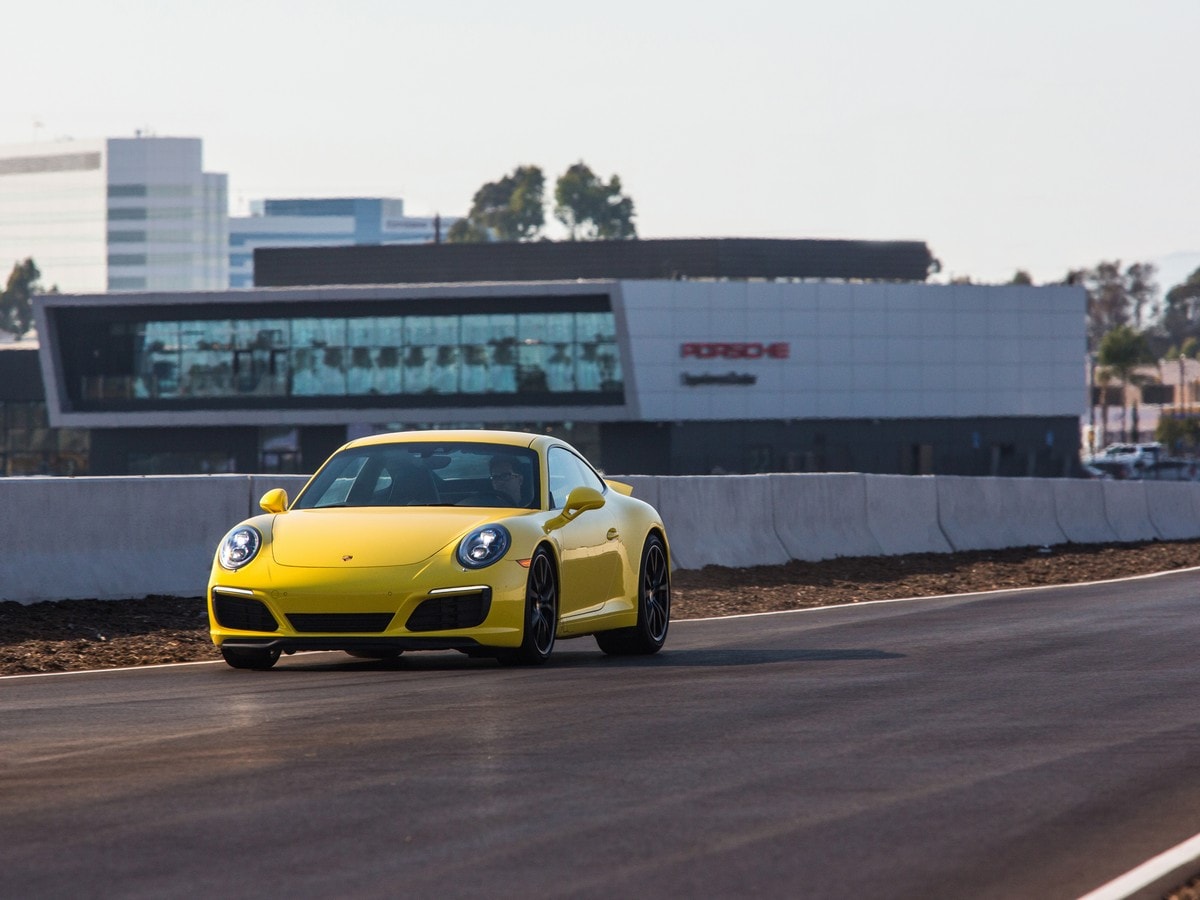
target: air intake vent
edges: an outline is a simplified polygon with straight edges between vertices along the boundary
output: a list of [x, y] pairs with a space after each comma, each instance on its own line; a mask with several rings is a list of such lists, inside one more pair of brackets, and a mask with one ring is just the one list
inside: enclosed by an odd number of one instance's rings
[[393, 618], [394, 613], [320, 613], [290, 614], [286, 617], [297, 632], [308, 633], [377, 633], [385, 631]]
[[245, 597], [225, 595], [214, 592], [213, 606], [216, 619], [219, 625], [224, 628], [250, 631], [273, 632], [278, 630], [278, 623], [264, 604], [257, 600]]
[[479, 592], [438, 596], [424, 601], [416, 608], [407, 621], [406, 628], [410, 631], [440, 631], [475, 627], [483, 623], [487, 616], [490, 608], [491, 591], [489, 587]]

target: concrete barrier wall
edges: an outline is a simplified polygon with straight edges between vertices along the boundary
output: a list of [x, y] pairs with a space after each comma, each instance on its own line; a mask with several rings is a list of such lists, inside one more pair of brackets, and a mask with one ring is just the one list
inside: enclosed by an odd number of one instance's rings
[[1059, 525], [1069, 543], [1107, 543], [1117, 541], [1116, 533], [1110, 525], [1106, 514], [1103, 482], [1095, 480], [1055, 479], [1053, 485], [1054, 498]]
[[1197, 507], [1200, 503], [1200, 483], [1184, 482], [1162, 482], [1146, 481], [1144, 485], [1150, 520], [1158, 536], [1164, 540], [1177, 540], [1190, 538], [1196, 534], [1198, 518]]
[[936, 480], [933, 476], [866, 475], [867, 514], [869, 530], [881, 549], [881, 555], [899, 555], [929, 552], [951, 552], [952, 548], [941, 529], [938, 518], [938, 496]]
[[[677, 568], [694, 569], [709, 565], [742, 567], [847, 556], [884, 555], [1068, 543], [1098, 543], [1200, 538], [1200, 484], [1178, 483], [825, 474], [736, 476], [617, 476], [662, 512]], [[0, 478], [0, 600], [120, 599], [150, 595], [202, 596], [213, 554], [221, 537], [237, 522], [259, 512], [258, 500], [269, 488], [284, 487], [293, 499], [306, 480], [304, 476], [219, 475], [110, 478]]]
[[860, 474], [840, 474], [767, 475], [775, 532], [788, 555], [794, 559], [813, 561], [838, 557], [881, 555], [883, 551], [868, 527], [867, 508], [867, 476]]
[[780, 564], [789, 560], [790, 556], [776, 535], [773, 526], [773, 502], [771, 475], [734, 476], [687, 476], [663, 477], [658, 480], [659, 500], [657, 507], [663, 518], [672, 550], [672, 561], [677, 568], [696, 569], [709, 565], [732, 567]]
[[1158, 539], [1159, 535], [1151, 520], [1147, 501], [1146, 482], [1140, 481], [1102, 481], [1106, 518], [1116, 537], [1118, 542], [1131, 542]]
[[658, 484], [660, 479], [656, 476], [635, 475], [629, 476], [619, 475], [621, 476], [605, 476], [612, 480], [630, 485], [633, 489], [633, 496], [644, 501], [657, 508], [659, 504], [659, 495]]
[[245, 515], [250, 480], [245, 476], [165, 476], [137, 478], [0, 478], [0, 600], [118, 599], [150, 595], [203, 596], [213, 555], [222, 536]]
[[1053, 491], [1045, 480], [1023, 478], [1001, 479], [947, 476], [937, 478], [938, 518], [945, 536], [955, 551], [1038, 545], [1051, 545], [1068, 542], [1058, 523]]

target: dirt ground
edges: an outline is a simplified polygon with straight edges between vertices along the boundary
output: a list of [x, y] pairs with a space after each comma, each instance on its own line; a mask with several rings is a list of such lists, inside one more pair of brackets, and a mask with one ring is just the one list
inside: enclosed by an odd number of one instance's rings
[[[672, 615], [675, 620], [910, 597], [1095, 580], [1200, 566], [1200, 541], [1109, 545], [1071, 545], [948, 554], [923, 554], [894, 557], [848, 558], [811, 563], [794, 561], [785, 565], [742, 569], [712, 568], [674, 573]], [[208, 636], [203, 598], [148, 597], [115, 601], [73, 600], [26, 605], [0, 601], [0, 675], [122, 667], [220, 658]]]

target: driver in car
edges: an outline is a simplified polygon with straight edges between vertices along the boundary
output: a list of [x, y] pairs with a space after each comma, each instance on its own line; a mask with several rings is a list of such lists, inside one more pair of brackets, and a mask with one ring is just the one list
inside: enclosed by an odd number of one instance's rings
[[511, 502], [514, 507], [525, 506], [523, 495], [524, 481], [523, 477], [516, 469], [510, 456], [494, 456], [489, 465], [490, 478], [493, 490]]

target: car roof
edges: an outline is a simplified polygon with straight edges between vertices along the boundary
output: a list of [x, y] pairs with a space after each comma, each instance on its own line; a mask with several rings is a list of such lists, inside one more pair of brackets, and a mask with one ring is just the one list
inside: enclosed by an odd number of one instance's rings
[[562, 444], [568, 446], [563, 442], [548, 436], [512, 431], [477, 429], [434, 429], [430, 430], [395, 432], [373, 435], [350, 441], [341, 449], [383, 444], [426, 442], [452, 442], [498, 444], [508, 446], [541, 449], [548, 444]]

